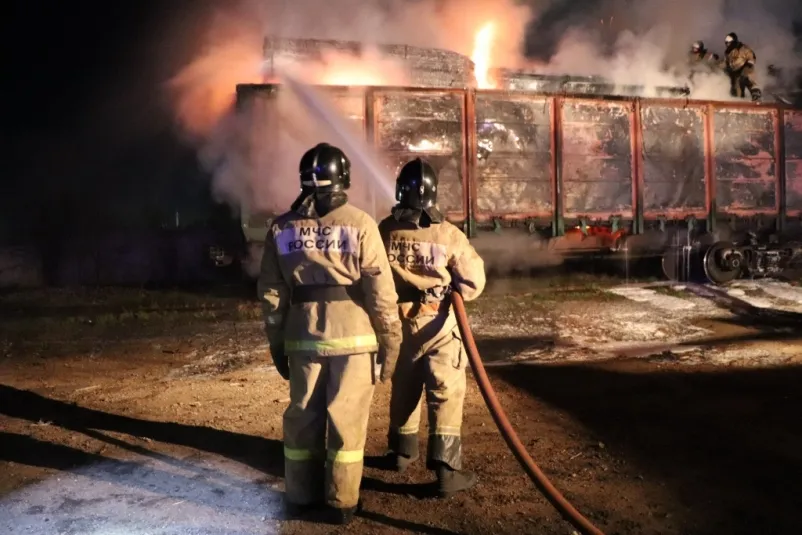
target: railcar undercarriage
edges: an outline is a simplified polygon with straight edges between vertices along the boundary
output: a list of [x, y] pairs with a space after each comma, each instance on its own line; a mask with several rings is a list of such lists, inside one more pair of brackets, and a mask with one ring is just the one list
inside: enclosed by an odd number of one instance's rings
[[747, 238], [736, 241], [717, 241], [705, 244], [701, 239], [690, 244], [670, 246], [664, 253], [662, 260], [663, 273], [668, 279], [678, 281], [691, 281], [703, 279], [718, 285], [724, 285], [739, 279], [749, 279], [784, 276], [789, 271], [802, 268], [802, 241], [781, 241], [775, 236], [761, 238], [754, 232], [748, 232]]

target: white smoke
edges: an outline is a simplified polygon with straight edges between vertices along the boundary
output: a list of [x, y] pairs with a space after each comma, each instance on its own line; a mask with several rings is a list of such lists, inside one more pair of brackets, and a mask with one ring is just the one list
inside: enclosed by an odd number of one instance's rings
[[[297, 164], [304, 151], [322, 140], [337, 144], [338, 136], [324, 127], [289, 95], [280, 96], [270, 110], [255, 114], [234, 114], [235, 87], [239, 83], [262, 83], [263, 41], [265, 36], [349, 40], [372, 44], [401, 44], [445, 48], [470, 56], [477, 30], [489, 20], [497, 24], [491, 58], [492, 66], [514, 68], [529, 66], [542, 73], [604, 76], [618, 84], [654, 86], [683, 86], [687, 80], [671, 71], [672, 66], [681, 65], [693, 40], [703, 39], [711, 50], [723, 55], [723, 37], [732, 30], [757, 52], [759, 80], [763, 83], [769, 63], [792, 67], [802, 64], [793, 49], [792, 16], [797, 10], [785, 0], [756, 3], [740, 0], [689, 1], [569, 0], [293, 0], [221, 0], [195, 58], [171, 80], [169, 85], [179, 125], [197, 147], [201, 163], [214, 176], [213, 189], [218, 198], [245, 212], [285, 211], [298, 192]], [[407, 78], [402, 66], [374, 51], [359, 58], [346, 54], [329, 54], [296, 66], [306, 81], [322, 84], [404, 85]], [[693, 98], [729, 99], [728, 80], [720, 76], [696, 76]], [[354, 204], [379, 215], [385, 206], [377, 206], [363, 169], [354, 169]], [[365, 136], [354, 120], [353, 136]]]
[[[527, 46], [529, 54], [538, 58], [530, 64], [545, 73], [605, 76], [618, 84], [637, 84], [647, 86], [683, 86], [688, 81], [685, 76], [671, 73], [673, 67], [682, 65], [693, 41], [703, 40], [708, 49], [724, 57], [724, 36], [733, 31], [756, 52], [758, 84], [764, 85], [769, 81], [767, 69], [770, 64], [791, 68], [802, 66], [802, 59], [796, 50], [793, 24], [801, 6], [795, 0], [770, 0], [766, 2], [753, 2], [745, 0], [712, 0], [708, 2], [647, 0], [636, 2], [613, 0], [571, 2], [572, 10], [565, 9], [569, 0], [555, 0], [539, 3], [529, 29]], [[720, 75], [696, 77], [693, 98], [728, 100], [728, 80]]]
[[[322, 124], [291, 95], [281, 92], [271, 105], [257, 101], [248, 113], [237, 113], [234, 108], [236, 84], [264, 82], [262, 46], [265, 36], [360, 41], [368, 46], [359, 58], [346, 53], [324, 52], [319, 59], [296, 64], [292, 74], [309, 83], [329, 85], [406, 85], [410, 76], [396, 59], [383, 57], [372, 44], [402, 44], [450, 49], [470, 55], [476, 28], [491, 16], [507, 29], [494, 45], [493, 62], [505, 64], [520, 63], [528, 8], [489, 0], [455, 1], [427, 0], [394, 0], [367, 2], [356, 0], [298, 0], [294, 2], [243, 0], [221, 1], [195, 58], [168, 83], [177, 120], [187, 138], [198, 147], [199, 160], [213, 176], [212, 188], [217, 198], [244, 213], [285, 211], [298, 193], [297, 165], [304, 152], [321, 141], [337, 145], [343, 138]], [[387, 201], [369, 187], [370, 177], [357, 164], [352, 174], [351, 202], [377, 216], [387, 212]], [[352, 125], [352, 137], [364, 139], [365, 133], [355, 120], [344, 119]]]

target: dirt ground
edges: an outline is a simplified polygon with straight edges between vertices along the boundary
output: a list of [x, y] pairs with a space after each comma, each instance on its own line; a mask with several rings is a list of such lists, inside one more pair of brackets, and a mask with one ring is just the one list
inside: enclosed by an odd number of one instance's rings
[[[102, 290], [20, 292], [0, 295], [0, 530], [4, 533], [115, 534], [392, 534], [571, 534], [573, 530], [532, 486], [500, 437], [476, 386], [470, 377], [463, 432], [466, 464], [481, 477], [476, 488], [446, 501], [429, 498], [431, 476], [420, 463], [404, 476], [380, 471], [368, 458], [363, 481], [364, 513], [348, 528], [283, 519], [281, 419], [289, 389], [269, 362], [257, 308], [248, 290], [179, 292], [108, 289]], [[616, 278], [549, 278], [494, 281], [482, 298], [469, 306], [474, 332], [496, 392], [533, 459], [576, 507], [608, 534], [782, 534], [802, 532], [802, 433], [798, 430], [802, 405], [802, 293], [798, 287], [778, 282], [744, 282], [723, 291], [702, 287], [626, 284]], [[369, 457], [384, 453], [389, 386], [379, 385], [374, 399], [367, 449]]]

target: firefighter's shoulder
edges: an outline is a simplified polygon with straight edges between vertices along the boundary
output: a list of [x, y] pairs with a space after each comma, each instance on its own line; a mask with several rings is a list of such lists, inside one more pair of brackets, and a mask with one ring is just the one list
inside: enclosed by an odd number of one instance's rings
[[378, 222], [378, 226], [380, 230], [390, 230], [394, 227], [395, 217], [391, 214], [390, 214]]
[[446, 220], [441, 223], [440, 227], [442, 235], [450, 242], [455, 243], [453, 242], [459, 243], [463, 241], [467, 241], [467, 237], [461, 229], [452, 223]]
[[346, 221], [350, 224], [356, 227], [361, 228], [377, 227], [377, 223], [368, 213], [357, 207], [349, 203], [340, 207], [331, 214], [341, 221]]
[[290, 222], [299, 218], [299, 214], [291, 210], [283, 213], [274, 218], [271, 224], [271, 227], [282, 229], [281, 228], [285, 225]]

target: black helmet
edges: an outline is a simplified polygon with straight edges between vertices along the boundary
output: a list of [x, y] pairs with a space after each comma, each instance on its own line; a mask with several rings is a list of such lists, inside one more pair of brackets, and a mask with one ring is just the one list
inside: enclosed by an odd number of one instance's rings
[[697, 41], [692, 44], [691, 51], [696, 52], [704, 51], [705, 47], [703, 41]]
[[725, 45], [729, 47], [729, 46], [733, 46], [737, 44], [739, 41], [737, 34], [734, 32], [729, 32], [725, 38]]
[[396, 199], [402, 208], [421, 209], [426, 209], [435, 207], [437, 200], [438, 177], [433, 167], [427, 162], [420, 158], [416, 158], [402, 166], [396, 181]]
[[327, 191], [342, 191], [350, 188], [350, 161], [341, 149], [326, 143], [321, 143], [304, 153], [299, 165], [299, 172], [302, 189], [311, 189]]
[[[430, 164], [421, 158], [415, 158], [404, 165], [399, 172], [396, 183], [396, 199], [399, 203], [393, 211], [396, 218], [412, 217], [415, 212], [419, 215], [415, 217], [419, 224], [426, 226], [430, 223], [440, 223], [444, 219], [437, 207], [437, 199], [438, 177], [436, 172]], [[429, 217], [423, 219], [419, 218], [421, 212]]]

